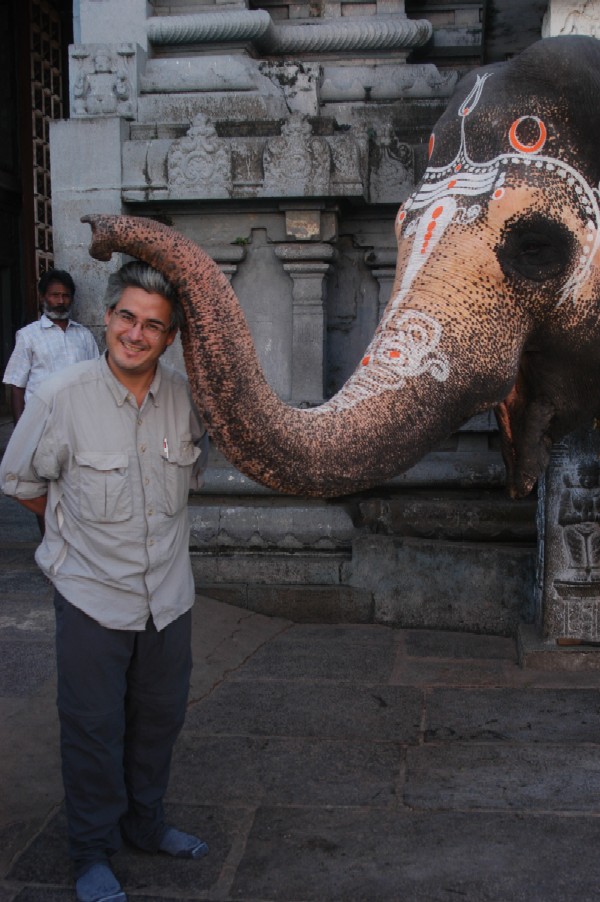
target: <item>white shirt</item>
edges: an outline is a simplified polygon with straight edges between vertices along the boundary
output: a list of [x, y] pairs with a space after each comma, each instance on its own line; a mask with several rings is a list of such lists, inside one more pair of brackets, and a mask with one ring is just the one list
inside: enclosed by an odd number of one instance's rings
[[80, 361], [97, 358], [99, 354], [97, 344], [90, 330], [73, 320], [69, 320], [65, 331], [43, 314], [40, 319], [17, 331], [14, 350], [8, 362], [3, 379], [3, 383], [25, 388], [25, 404], [31, 396], [50, 375]]
[[47, 493], [45, 537], [36, 553], [36, 562], [68, 601], [108, 629], [143, 630], [150, 615], [159, 631], [193, 606], [195, 591], [189, 552], [189, 522], [187, 504], [190, 486], [199, 487], [208, 449], [204, 427], [191, 403], [188, 382], [182, 374], [160, 363], [141, 410], [127, 388], [116, 379], [104, 358], [78, 364], [47, 380], [26, 406], [7, 447], [0, 468], [0, 485], [5, 494], [20, 498], [34, 498]]

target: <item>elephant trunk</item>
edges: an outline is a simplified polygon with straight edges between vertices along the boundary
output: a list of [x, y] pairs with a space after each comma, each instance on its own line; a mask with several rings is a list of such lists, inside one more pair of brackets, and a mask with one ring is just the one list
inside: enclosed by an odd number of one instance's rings
[[[97, 215], [82, 218], [92, 226], [91, 256], [107, 261], [113, 252], [124, 252], [156, 267], [177, 289], [187, 316], [182, 341], [192, 396], [216, 444], [235, 466], [248, 476], [273, 489], [293, 494], [332, 497], [371, 487], [407, 469], [472, 415], [503, 399], [515, 378], [521, 336], [516, 332], [510, 339], [511, 347], [494, 349], [494, 362], [488, 360], [495, 337], [490, 336], [489, 348], [472, 349], [472, 371], [464, 353], [460, 354], [453, 314], [434, 313], [435, 301], [422, 300], [407, 307], [400, 291], [397, 306], [391, 306], [356, 372], [336, 396], [318, 408], [306, 410], [293, 409], [278, 398], [264, 378], [246, 320], [230, 284], [214, 262], [200, 248], [171, 229], [151, 220], [130, 217]], [[505, 372], [500, 372], [497, 359], [506, 360]]]

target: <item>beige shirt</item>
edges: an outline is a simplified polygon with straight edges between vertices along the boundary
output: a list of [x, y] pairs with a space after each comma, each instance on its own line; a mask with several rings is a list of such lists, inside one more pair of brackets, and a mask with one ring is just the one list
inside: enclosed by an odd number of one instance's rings
[[78, 364], [49, 379], [29, 401], [9, 443], [0, 468], [0, 486], [5, 494], [28, 500], [47, 493], [46, 534], [35, 555], [38, 565], [68, 601], [109, 629], [143, 630], [151, 613], [159, 631], [193, 606], [195, 591], [189, 556], [189, 523], [187, 505], [189, 487], [199, 487], [199, 477], [205, 465], [207, 440], [203, 426], [193, 406], [185, 377], [159, 362], [156, 374], [141, 410], [130, 392], [114, 377], [104, 357]]

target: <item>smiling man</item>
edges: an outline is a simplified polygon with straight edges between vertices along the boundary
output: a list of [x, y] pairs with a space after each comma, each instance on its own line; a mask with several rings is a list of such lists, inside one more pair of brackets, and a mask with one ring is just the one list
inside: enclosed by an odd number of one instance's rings
[[188, 492], [191, 485], [198, 487], [206, 456], [206, 432], [192, 404], [185, 377], [161, 363], [161, 355], [174, 340], [183, 315], [174, 288], [150, 266], [133, 261], [110, 277], [107, 291], [106, 354], [98, 360], [81, 363], [47, 381], [29, 401], [9, 443], [0, 470], [1, 489], [47, 520], [45, 538], [35, 554], [38, 564], [55, 586], [58, 703], [70, 854], [74, 862], [77, 898], [82, 902], [122, 902], [127, 899], [108, 861], [123, 839], [147, 852], [197, 859], [208, 853], [204, 841], [166, 824], [163, 807], [173, 746], [184, 720], [191, 667], [191, 609], [195, 594], [189, 554]]

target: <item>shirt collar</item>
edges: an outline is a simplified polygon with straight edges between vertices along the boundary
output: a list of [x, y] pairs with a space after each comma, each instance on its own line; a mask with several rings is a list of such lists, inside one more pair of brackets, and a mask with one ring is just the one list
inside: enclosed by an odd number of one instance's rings
[[[44, 312], [40, 318], [40, 323], [42, 328], [49, 328], [58, 325], [50, 319]], [[69, 318], [67, 322], [67, 327], [74, 326], [78, 326], [79, 324]]]
[[[130, 390], [119, 381], [113, 373], [108, 364], [107, 359], [107, 351], [100, 358], [101, 370], [105, 381], [118, 406], [121, 408], [130, 396]], [[161, 368], [161, 362], [158, 360], [156, 372], [148, 391], [148, 395], [155, 407], [159, 407], [159, 394], [162, 377]]]

